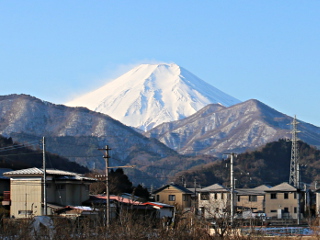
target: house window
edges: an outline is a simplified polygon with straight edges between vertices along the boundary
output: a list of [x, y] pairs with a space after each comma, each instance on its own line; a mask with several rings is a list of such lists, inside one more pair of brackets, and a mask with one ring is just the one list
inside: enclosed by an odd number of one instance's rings
[[217, 193], [214, 193], [214, 199], [215, 199], [219, 198], [217, 197]]
[[284, 193], [284, 199], [288, 199], [288, 193]]
[[56, 187], [57, 190], [65, 190], [65, 184], [57, 184]]
[[277, 212], [277, 210], [270, 210], [271, 213]]
[[31, 215], [32, 214], [32, 210], [18, 210], [18, 214], [21, 215]]
[[160, 195], [156, 195], [156, 201], [159, 202], [160, 200]]
[[286, 213], [290, 212], [288, 211], [290, 210], [286, 207], [285, 207], [283, 212]]
[[187, 201], [188, 200], [187, 195], [183, 195], [183, 201]]
[[294, 195], [294, 199], [298, 198], [297, 197], [297, 193], [295, 191]]
[[297, 213], [297, 209], [298, 208], [294, 207], [294, 213]]
[[175, 195], [169, 195], [169, 201], [175, 201]]
[[249, 195], [249, 202], [257, 202], [257, 196], [255, 195]]
[[221, 199], [224, 199], [224, 193], [221, 193]]
[[241, 196], [237, 196], [237, 201], [240, 202], [241, 200]]
[[209, 200], [209, 193], [201, 193], [200, 198], [202, 200]]
[[277, 193], [271, 193], [271, 199], [277, 199]]

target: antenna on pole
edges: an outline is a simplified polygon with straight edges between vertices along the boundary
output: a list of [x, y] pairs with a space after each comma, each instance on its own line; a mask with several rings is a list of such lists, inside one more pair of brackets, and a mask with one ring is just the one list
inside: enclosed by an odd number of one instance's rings
[[293, 185], [297, 190], [297, 224], [300, 224], [300, 165], [299, 158], [298, 143], [297, 145], [298, 140], [297, 133], [301, 131], [297, 131], [297, 124], [299, 123], [296, 118], [296, 114], [292, 122], [292, 147], [291, 154], [290, 169], [289, 184]]
[[299, 157], [298, 145], [297, 142], [298, 142], [297, 133], [301, 131], [298, 131], [297, 128], [297, 124], [299, 123], [296, 118], [296, 116], [295, 115], [291, 124], [292, 124], [292, 132], [291, 130], [292, 136], [292, 143], [291, 154], [290, 169], [289, 184], [290, 184], [297, 188], [300, 188], [300, 176]]

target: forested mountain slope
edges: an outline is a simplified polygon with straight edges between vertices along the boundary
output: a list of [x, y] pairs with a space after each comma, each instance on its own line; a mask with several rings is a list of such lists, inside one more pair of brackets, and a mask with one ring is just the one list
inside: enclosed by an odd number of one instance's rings
[[[258, 150], [239, 154], [237, 156], [234, 160], [234, 173], [236, 181], [235, 183], [236, 187], [253, 187], [262, 184], [276, 185], [280, 183], [289, 181], [291, 153], [291, 141], [281, 139], [275, 142], [268, 143]], [[216, 183], [224, 184], [226, 186], [230, 186], [230, 159], [226, 159], [200, 166], [198, 166], [188, 171], [182, 172], [175, 176], [175, 182], [180, 182], [182, 178], [187, 179], [188, 184], [193, 186], [194, 178], [196, 178], [198, 183], [202, 186], [207, 186]], [[314, 181], [320, 181], [320, 151], [303, 142], [299, 141], [298, 144], [301, 168], [301, 182], [309, 184]]]

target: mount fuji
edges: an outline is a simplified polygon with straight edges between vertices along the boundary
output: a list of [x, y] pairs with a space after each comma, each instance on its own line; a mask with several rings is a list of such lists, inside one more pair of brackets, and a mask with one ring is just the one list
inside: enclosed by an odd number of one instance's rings
[[73, 107], [79, 106], [86, 107], [91, 110], [106, 114], [126, 125], [146, 131], [151, 129], [165, 122], [169, 122], [182, 119], [191, 115], [207, 105], [213, 103], [219, 104], [228, 107], [235, 104], [240, 103], [240, 100], [228, 95], [200, 79], [185, 69], [173, 63], [171, 64], [161, 63], [163, 64], [142, 64], [132, 69], [114, 80], [95, 90], [66, 103], [65, 105]]

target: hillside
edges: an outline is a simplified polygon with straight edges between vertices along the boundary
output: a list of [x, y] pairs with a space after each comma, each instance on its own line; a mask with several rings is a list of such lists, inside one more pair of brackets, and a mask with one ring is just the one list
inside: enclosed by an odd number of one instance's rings
[[[145, 133], [145, 136], [155, 138], [181, 154], [193, 155], [200, 154], [212, 155], [221, 157], [224, 152], [230, 152], [241, 153], [247, 150], [253, 150], [270, 142], [283, 138], [291, 138], [291, 125], [293, 118], [282, 113], [274, 109], [255, 99], [252, 99], [229, 107], [225, 107], [215, 104], [210, 104], [189, 117], [181, 120], [162, 124]], [[298, 130], [300, 131], [299, 138], [303, 141], [314, 146], [320, 146], [320, 128], [308, 123], [299, 121]]]
[[[235, 183], [236, 187], [253, 187], [262, 184], [275, 185], [284, 182], [288, 182], [290, 171], [289, 171], [291, 155], [291, 142], [284, 139], [277, 140], [279, 141], [269, 143], [258, 150], [244, 153], [237, 155], [234, 161], [234, 173], [236, 181]], [[194, 177], [201, 186], [207, 186], [216, 183], [224, 184], [226, 186], [230, 186], [230, 170], [229, 159], [227, 160], [221, 160], [204, 165], [195, 167], [187, 171], [177, 174], [174, 179], [175, 182], [179, 183], [182, 178], [186, 179], [189, 185], [193, 186]], [[299, 141], [298, 144], [301, 167], [301, 181], [308, 184], [314, 181], [320, 181], [320, 151], [303, 142]]]
[[[159, 185], [167, 181], [170, 176], [189, 167], [210, 162], [213, 158], [209, 160], [208, 157], [202, 159], [191, 157], [183, 157], [183, 164], [179, 154], [162, 143], [155, 139], [150, 139], [106, 115], [89, 110], [85, 108], [73, 108], [54, 104], [26, 95], [9, 95], [7, 96], [0, 96], [0, 134], [11, 138], [15, 141], [27, 144], [31, 142], [37, 142], [34, 146], [38, 145], [40, 139], [45, 135], [46, 141], [46, 147], [48, 151], [59, 155], [91, 169], [104, 169], [105, 165], [102, 151], [98, 150], [107, 145], [112, 149], [110, 152], [110, 166], [136, 165], [134, 169], [124, 169], [135, 184], [141, 183]], [[167, 166], [168, 158], [176, 167], [163, 171]], [[162, 169], [160, 174], [156, 169]]]
[[[15, 170], [26, 168], [36, 167], [41, 168], [43, 167], [43, 154], [42, 149], [38, 148], [36, 149], [30, 146], [28, 147], [18, 143], [12, 141], [12, 138], [6, 138], [0, 135], [0, 168], [9, 168]], [[71, 162], [67, 159], [52, 153], [46, 152], [46, 167], [51, 168], [69, 171], [80, 173], [85, 173], [89, 172], [89, 169], [78, 164], [74, 162]], [[39, 144], [40, 147], [40, 141]]]

